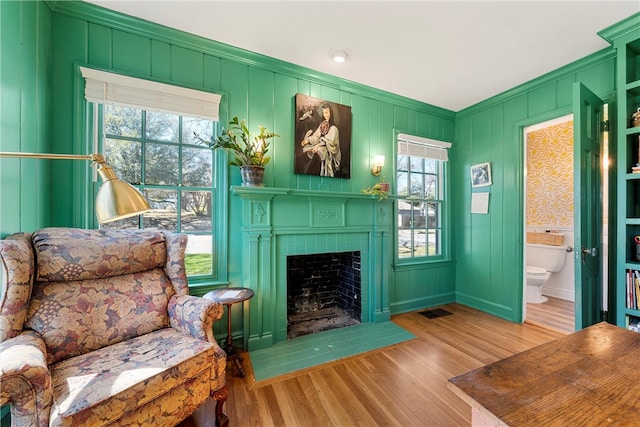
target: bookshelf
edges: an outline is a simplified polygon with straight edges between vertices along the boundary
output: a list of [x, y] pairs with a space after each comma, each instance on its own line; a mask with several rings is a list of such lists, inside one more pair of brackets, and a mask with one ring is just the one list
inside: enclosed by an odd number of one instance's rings
[[634, 237], [640, 235], [640, 120], [633, 120], [640, 115], [640, 39], [640, 12], [617, 24], [602, 31], [600, 35], [611, 43], [616, 50], [616, 86], [617, 96], [615, 113], [617, 118], [615, 127], [617, 156], [615, 161], [617, 169], [616, 190], [617, 195], [616, 210], [616, 240], [615, 248], [616, 270], [615, 279], [616, 295], [615, 322], [619, 326], [640, 332], [640, 257]]

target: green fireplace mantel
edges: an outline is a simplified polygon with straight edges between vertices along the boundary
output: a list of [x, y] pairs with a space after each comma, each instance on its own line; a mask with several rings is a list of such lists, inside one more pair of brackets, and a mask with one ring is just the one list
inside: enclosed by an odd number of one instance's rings
[[308, 190], [293, 189], [287, 188], [265, 187], [239, 186], [231, 186], [231, 190], [232, 194], [242, 197], [250, 197], [263, 195], [289, 195], [299, 197], [337, 198], [352, 199], [377, 199], [377, 196], [361, 193], [335, 192], [330, 191]]
[[[335, 227], [338, 232], [343, 228], [361, 227], [365, 230], [370, 230], [373, 226], [389, 228], [390, 222], [391, 204], [387, 201], [379, 201], [377, 196], [359, 193], [353, 193], [290, 189], [267, 187], [254, 187], [232, 186], [231, 193], [243, 199], [243, 227], [277, 227], [288, 233], [307, 232], [311, 229]], [[354, 208], [357, 206], [366, 206], [365, 210]]]
[[245, 344], [250, 351], [269, 347], [287, 339], [287, 279], [286, 268], [288, 256], [338, 252], [361, 252], [361, 323], [390, 321], [389, 296], [390, 269], [392, 264], [391, 225], [392, 203], [367, 194], [300, 190], [266, 187], [241, 187], [235, 186], [230, 189], [233, 195], [242, 199], [243, 286], [254, 290], [256, 296], [250, 301], [248, 313], [244, 323]]

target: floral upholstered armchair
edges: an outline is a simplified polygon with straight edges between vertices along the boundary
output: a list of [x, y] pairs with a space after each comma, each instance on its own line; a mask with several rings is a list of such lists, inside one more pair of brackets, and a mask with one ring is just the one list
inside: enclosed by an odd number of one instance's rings
[[222, 316], [222, 307], [210, 300], [189, 296], [184, 261], [187, 236], [152, 230], [85, 230], [66, 228], [46, 228], [33, 233], [14, 234], [0, 241], [0, 404], [11, 404], [12, 425], [19, 426], [175, 425], [186, 418], [211, 397], [217, 401], [214, 415], [219, 426], [229, 422], [221, 410], [228, 395], [225, 379], [226, 356], [213, 337], [212, 323]]

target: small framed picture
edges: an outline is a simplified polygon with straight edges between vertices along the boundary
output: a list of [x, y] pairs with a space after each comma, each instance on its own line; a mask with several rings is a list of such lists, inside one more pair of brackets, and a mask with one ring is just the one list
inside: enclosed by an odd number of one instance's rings
[[489, 186], [493, 184], [492, 183], [490, 163], [482, 163], [471, 166], [470, 172], [472, 188]]

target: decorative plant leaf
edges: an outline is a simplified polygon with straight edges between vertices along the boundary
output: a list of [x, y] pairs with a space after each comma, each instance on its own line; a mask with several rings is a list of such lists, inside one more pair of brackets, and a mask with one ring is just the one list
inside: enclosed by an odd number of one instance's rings
[[388, 196], [388, 192], [381, 189], [381, 187], [379, 183], [378, 183], [363, 189], [360, 191], [365, 194], [375, 195], [378, 196], [378, 200], [383, 201], [381, 200], [386, 200]]
[[269, 149], [270, 145], [270, 139], [280, 136], [260, 125], [260, 133], [252, 138], [245, 119], [239, 121], [238, 117], [234, 117], [229, 123], [229, 127], [221, 131], [220, 135], [211, 138], [211, 141], [206, 141], [201, 138], [194, 132], [196, 138], [205, 143], [213, 150], [222, 149], [230, 155], [229, 164], [237, 166], [253, 165], [256, 166], [264, 166], [270, 161], [270, 157], [265, 156]]

